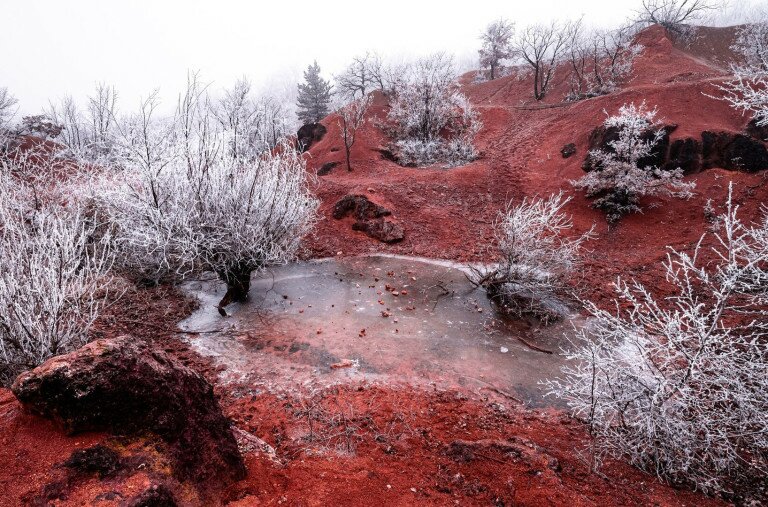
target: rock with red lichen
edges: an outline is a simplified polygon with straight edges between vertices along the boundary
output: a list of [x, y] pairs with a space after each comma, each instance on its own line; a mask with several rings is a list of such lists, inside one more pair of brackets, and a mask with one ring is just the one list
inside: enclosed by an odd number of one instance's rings
[[244, 477], [245, 469], [227, 418], [223, 416], [212, 387], [202, 376], [146, 343], [129, 336], [94, 341], [71, 353], [53, 358], [34, 369], [19, 376], [12, 386], [13, 393], [27, 410], [55, 421], [70, 434], [88, 431], [108, 431], [121, 435], [136, 435], [155, 434], [167, 444], [169, 456], [174, 464], [174, 472], [182, 480], [211, 483], [229, 483]]

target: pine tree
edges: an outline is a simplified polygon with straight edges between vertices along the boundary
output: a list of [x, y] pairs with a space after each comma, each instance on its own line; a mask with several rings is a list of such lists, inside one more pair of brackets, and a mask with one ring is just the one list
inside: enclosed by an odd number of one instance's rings
[[304, 73], [304, 77], [305, 83], [298, 84], [297, 116], [305, 123], [317, 123], [329, 113], [329, 106], [331, 98], [331, 85], [329, 81], [323, 79], [320, 75], [320, 68], [315, 60], [314, 65], [310, 65]]

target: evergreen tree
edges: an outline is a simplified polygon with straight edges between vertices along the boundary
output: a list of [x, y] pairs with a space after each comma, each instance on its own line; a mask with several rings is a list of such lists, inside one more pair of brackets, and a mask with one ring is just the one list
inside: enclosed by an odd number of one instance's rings
[[331, 98], [331, 85], [329, 81], [323, 79], [320, 75], [320, 68], [315, 60], [314, 65], [310, 65], [304, 73], [304, 78], [305, 82], [298, 85], [297, 115], [302, 122], [307, 123], [317, 123], [329, 113], [329, 106]]

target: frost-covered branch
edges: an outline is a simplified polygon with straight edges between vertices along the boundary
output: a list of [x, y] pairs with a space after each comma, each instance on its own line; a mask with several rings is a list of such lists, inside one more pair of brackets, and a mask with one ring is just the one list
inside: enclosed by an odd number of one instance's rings
[[459, 91], [451, 57], [439, 53], [429, 57], [418, 60], [396, 86], [391, 98], [391, 107], [388, 115], [390, 135], [394, 138], [394, 151], [400, 163], [409, 166], [421, 166], [441, 162], [449, 166], [461, 165], [477, 158], [473, 140], [482, 125], [466, 97]]
[[249, 289], [251, 273], [267, 266], [288, 261], [295, 254], [301, 240], [315, 222], [318, 201], [309, 191], [303, 158], [286, 143], [245, 161], [236, 152], [223, 147], [232, 146], [233, 131], [222, 127], [205, 106], [211, 101], [194, 77], [181, 97], [176, 116], [171, 119], [155, 118], [156, 97], [152, 96], [121, 130], [120, 152], [124, 181], [115, 188], [103, 191], [102, 203], [115, 228], [116, 242], [122, 266], [138, 276], [151, 280], [167, 278], [179, 279], [201, 271], [214, 271], [228, 285], [228, 291], [221, 303], [222, 310], [229, 302], [245, 300]]
[[608, 143], [609, 149], [596, 149], [589, 153], [594, 169], [578, 180], [571, 182], [576, 188], [585, 189], [588, 197], [597, 197], [592, 206], [606, 212], [609, 223], [617, 222], [624, 214], [642, 211], [639, 203], [640, 197], [648, 195], [666, 195], [685, 198], [689, 198], [696, 183], [682, 181], [683, 175], [681, 169], [665, 170], [645, 163], [652, 155], [654, 149], [661, 140], [664, 134], [657, 117], [657, 109], [649, 109], [643, 101], [639, 106], [632, 104], [621, 106], [618, 115], [608, 117], [603, 124], [608, 131], [615, 131], [617, 138]]
[[13, 167], [7, 164], [0, 167], [0, 279], [0, 382], [6, 384], [22, 371], [36, 366], [51, 357], [79, 347], [87, 341], [89, 328], [97, 316], [109, 281], [107, 277], [112, 258], [108, 237], [98, 242], [95, 238], [96, 225], [71, 195], [67, 196], [69, 206], [63, 207], [46, 199], [42, 200], [33, 187], [20, 184]]
[[579, 263], [581, 246], [592, 237], [592, 229], [576, 238], [565, 236], [573, 228], [571, 217], [562, 211], [570, 200], [562, 192], [545, 199], [537, 198], [524, 200], [516, 206], [509, 206], [501, 216], [497, 226], [497, 238], [500, 255], [496, 266], [488, 269], [471, 268], [473, 282], [486, 288], [490, 297], [505, 311], [519, 316], [529, 313], [546, 321], [559, 317], [563, 313], [561, 299], [564, 295], [568, 278]]
[[768, 286], [768, 215], [757, 225], [742, 224], [730, 195], [713, 251], [709, 251], [710, 263], [700, 259], [706, 254], [700, 242], [691, 254], [670, 250], [664, 265], [667, 283], [674, 289], [672, 295], [662, 298], [638, 282], [616, 282], [617, 298], [615, 311], [607, 311], [588, 301], [585, 306], [592, 318], [564, 352], [572, 360], [563, 370], [563, 378], [549, 382], [552, 393], [566, 401], [576, 415], [590, 424], [598, 455], [629, 459], [631, 463], [673, 482], [691, 483], [707, 491], [744, 497], [751, 490], [756, 491], [768, 472]]

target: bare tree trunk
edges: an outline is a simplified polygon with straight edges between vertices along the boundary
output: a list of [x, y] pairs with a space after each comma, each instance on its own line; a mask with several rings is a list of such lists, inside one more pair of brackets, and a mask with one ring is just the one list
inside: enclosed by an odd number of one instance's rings
[[227, 315], [224, 308], [231, 303], [236, 302], [241, 303], [246, 301], [250, 287], [250, 281], [252, 269], [248, 266], [241, 265], [229, 269], [229, 270], [218, 273], [221, 280], [227, 284], [227, 290], [224, 296], [219, 303], [218, 308], [219, 313], [223, 316]]

